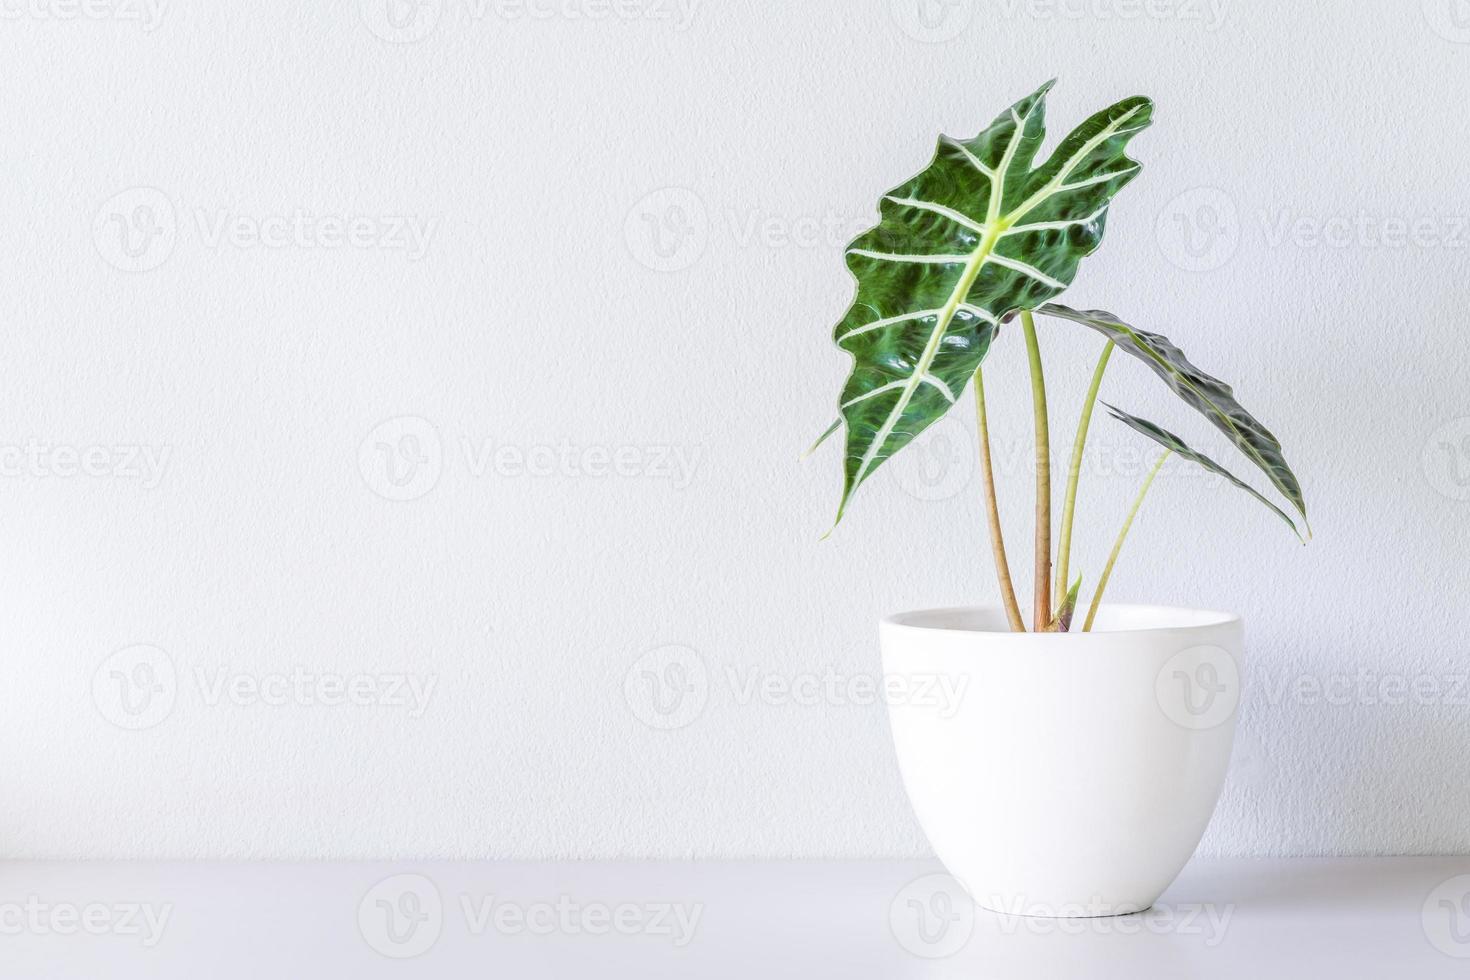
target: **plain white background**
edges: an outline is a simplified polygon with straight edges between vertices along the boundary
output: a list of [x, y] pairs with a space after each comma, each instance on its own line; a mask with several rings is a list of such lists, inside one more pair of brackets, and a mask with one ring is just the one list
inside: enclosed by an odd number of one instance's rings
[[[824, 542], [839, 493], [839, 449], [799, 456], [830, 419], [847, 365], [828, 338], [852, 291], [840, 254], [886, 190], [926, 164], [939, 131], [965, 137], [1052, 75], [1052, 137], [1106, 103], [1140, 92], [1157, 100], [1156, 125], [1133, 144], [1145, 171], [1116, 201], [1104, 245], [1066, 296], [1170, 335], [1276, 430], [1305, 486], [1317, 537], [1306, 549], [1246, 496], [1174, 466], [1162, 475], [1114, 579], [1112, 597], [1239, 610], [1248, 625], [1247, 691], [1234, 769], [1204, 851], [1235, 854], [1462, 852], [1470, 847], [1470, 692], [1463, 606], [1470, 583], [1470, 359], [1463, 339], [1470, 205], [1463, 178], [1470, 21], [1452, 0], [1405, 3], [1083, 0], [776, 2], [381, 0], [336, 4], [0, 0], [0, 685], [0, 857], [811, 857], [924, 855], [872, 686], [878, 616], [904, 608], [993, 601], [967, 405], [864, 487], [844, 524]], [[1099, 420], [1084, 477], [1077, 561], [1093, 577], [1151, 454], [1116, 423]], [[1029, 414], [1020, 346], [1009, 335], [994, 349], [991, 398], [1013, 559], [1026, 570]], [[1061, 458], [1098, 342], [1057, 323], [1043, 332]], [[1103, 394], [1225, 456], [1226, 448], [1136, 365], [1118, 359]]]

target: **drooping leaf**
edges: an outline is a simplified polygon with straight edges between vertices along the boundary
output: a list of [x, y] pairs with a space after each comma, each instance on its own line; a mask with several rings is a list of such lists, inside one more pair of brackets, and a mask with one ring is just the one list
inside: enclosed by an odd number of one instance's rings
[[1071, 283], [1081, 259], [1095, 250], [1103, 235], [1109, 201], [1140, 169], [1125, 153], [1129, 139], [1151, 123], [1152, 103], [1141, 96], [1124, 100], [1092, 116], [1068, 135], [1051, 157], [1037, 167], [1035, 158], [1044, 136], [1044, 101], [1050, 82], [1003, 113], [983, 132], [968, 141], [941, 137], [932, 164], [882, 198], [879, 224], [854, 240], [846, 251], [847, 266], [857, 282], [856, 298], [833, 332], [836, 344], [855, 359], [839, 403], [847, 434], [843, 492], [838, 521], [859, 484], [955, 404], [987, 351], [999, 324], [1017, 310], [1037, 307]]
[[1190, 448], [1176, 435], [1150, 422], [1131, 415], [1111, 405], [1104, 404], [1113, 416], [1149, 438], [1183, 458], [1191, 461], [1247, 492], [1267, 507], [1284, 521], [1301, 540], [1301, 534], [1290, 516], [1248, 484], [1238, 478], [1210, 458]]
[[1230, 386], [1194, 366], [1179, 348], [1166, 337], [1132, 327], [1110, 313], [1098, 310], [1079, 311], [1051, 302], [1036, 311], [1045, 315], [1066, 319], [1092, 328], [1114, 342], [1117, 347], [1148, 365], [1179, 396], [1225, 434], [1260, 469], [1306, 521], [1306, 507], [1298, 480], [1285, 461], [1280, 441], [1237, 401]]

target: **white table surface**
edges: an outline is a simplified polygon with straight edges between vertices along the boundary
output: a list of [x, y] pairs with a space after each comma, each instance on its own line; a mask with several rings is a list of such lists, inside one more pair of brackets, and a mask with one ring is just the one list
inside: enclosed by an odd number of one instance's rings
[[[0, 863], [0, 976], [33, 978], [456, 977], [900, 978], [905, 977], [1066, 978], [1369, 978], [1395, 980], [1470, 978], [1470, 876], [1470, 857], [1195, 861], [1154, 910], [1135, 917], [1060, 921], [996, 915], [952, 898], [936, 864], [919, 862], [743, 863], [324, 863], [318, 864]], [[388, 912], [396, 916], [397, 932], [387, 933]]]

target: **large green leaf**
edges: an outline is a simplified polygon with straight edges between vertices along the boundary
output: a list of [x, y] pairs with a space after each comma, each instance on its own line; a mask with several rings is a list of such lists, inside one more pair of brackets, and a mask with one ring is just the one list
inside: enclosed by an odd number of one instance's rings
[[1104, 403], [1113, 416], [1176, 454], [1201, 466], [1207, 470], [1224, 478], [1234, 485], [1248, 492], [1282, 519], [1300, 539], [1301, 535], [1293, 521], [1286, 513], [1252, 487], [1206, 456], [1190, 448], [1176, 435], [1152, 423], [1129, 414], [1111, 405]]
[[1134, 328], [1110, 313], [1098, 310], [1078, 311], [1059, 304], [1045, 304], [1037, 312], [1083, 324], [1101, 333], [1124, 351], [1145, 363], [1168, 384], [1171, 389], [1224, 433], [1260, 469], [1306, 521], [1306, 508], [1299, 482], [1285, 461], [1280, 441], [1237, 401], [1230, 386], [1194, 366], [1179, 348], [1164, 336]]
[[886, 194], [880, 205], [880, 223], [854, 240], [845, 253], [848, 267], [858, 283], [855, 300], [833, 333], [836, 344], [855, 358], [840, 400], [847, 441], [840, 518], [856, 488], [884, 462], [955, 404], [987, 351], [999, 324], [1017, 310], [1036, 308], [1071, 283], [1081, 259], [1095, 250], [1103, 235], [1109, 201], [1140, 169], [1125, 153], [1129, 139], [1151, 122], [1152, 103], [1143, 97], [1128, 98], [1096, 114], [1070, 133], [1044, 165], [1034, 165], [1044, 134], [1044, 101], [1050, 82], [1003, 113], [977, 137], [962, 141], [941, 136], [933, 162], [922, 172]]

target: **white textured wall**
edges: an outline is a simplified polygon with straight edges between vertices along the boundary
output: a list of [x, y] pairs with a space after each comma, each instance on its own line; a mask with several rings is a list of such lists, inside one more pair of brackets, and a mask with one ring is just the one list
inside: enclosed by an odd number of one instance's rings
[[[926, 849], [902, 793], [881, 710], [843, 692], [793, 700], [761, 691], [785, 678], [872, 677], [877, 616], [896, 609], [994, 599], [965, 412], [866, 486], [840, 532], [821, 543], [838, 496], [838, 451], [797, 459], [829, 419], [846, 366], [827, 339], [851, 292], [839, 251], [884, 190], [925, 164], [939, 130], [966, 135], [1053, 74], [1052, 130], [1134, 92], [1157, 99], [1157, 125], [1135, 144], [1145, 172], [1119, 199], [1102, 253], [1085, 264], [1069, 301], [1108, 307], [1171, 335], [1278, 431], [1306, 487], [1318, 538], [1305, 550], [1245, 496], [1171, 468], [1158, 485], [1114, 581], [1115, 597], [1238, 609], [1248, 618], [1251, 663], [1238, 762], [1205, 847], [1229, 853], [1426, 852], [1470, 849], [1470, 699], [1464, 605], [1470, 586], [1470, 479], [1470, 358], [1464, 336], [1470, 197], [1464, 178], [1470, 27], [1457, 28], [1452, 0], [1392, 4], [1221, 0], [957, 0], [924, 30], [914, 0], [796, 2], [531, 0], [535, 9], [487, 0], [367, 4], [0, 0], [0, 645], [0, 856], [910, 856]], [[1134, 437], [1100, 420], [1080, 518], [1081, 570], [1094, 574], [1147, 458]], [[991, 378], [1014, 557], [1025, 555], [1027, 402], [1015, 336], [997, 347]], [[1058, 429], [1067, 432], [1097, 343], [1071, 326], [1045, 329]], [[1152, 378], [1119, 359], [1105, 395], [1221, 448]], [[641, 671], [675, 664], [692, 669], [679, 713], [656, 715]]]

